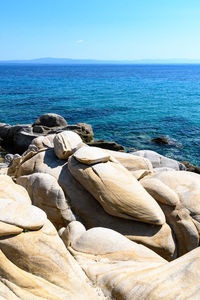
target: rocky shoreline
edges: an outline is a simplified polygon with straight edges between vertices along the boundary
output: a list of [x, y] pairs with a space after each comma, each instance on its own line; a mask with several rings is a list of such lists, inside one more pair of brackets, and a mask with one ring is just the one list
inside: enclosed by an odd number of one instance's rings
[[0, 133], [1, 145], [11, 153], [5, 156], [5, 164], [0, 170], [0, 298], [5, 299], [39, 300], [43, 299], [72, 300], [96, 299], [104, 300], [165, 299], [200, 299], [199, 269], [200, 255], [200, 175], [187, 170], [186, 164], [170, 159], [150, 150], [143, 150], [130, 153], [122, 152], [123, 147], [115, 143], [102, 141], [94, 141], [92, 126], [82, 123], [70, 125], [60, 116], [53, 114], [47, 114], [38, 118], [32, 125], [16, 125], [0, 124]]

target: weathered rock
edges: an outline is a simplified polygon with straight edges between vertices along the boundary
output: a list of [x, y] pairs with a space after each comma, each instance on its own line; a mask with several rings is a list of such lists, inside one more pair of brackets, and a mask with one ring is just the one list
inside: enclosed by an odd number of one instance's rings
[[105, 162], [109, 161], [110, 157], [110, 155], [103, 150], [98, 148], [94, 147], [83, 146], [78, 150], [73, 155], [76, 160], [84, 164], [88, 165], [100, 162]]
[[3, 199], [7, 199], [18, 202], [18, 203], [31, 204], [31, 201], [29, 197], [28, 193], [24, 188], [19, 185], [16, 185], [13, 181], [9, 176], [1, 175], [0, 176], [0, 198]]
[[185, 165], [186, 169], [186, 171], [194, 172], [198, 174], [200, 174], [200, 167], [196, 166], [192, 164], [187, 161], [182, 161], [181, 163]]
[[160, 155], [160, 154], [150, 150], [139, 150], [141, 151], [133, 152], [132, 155], [143, 157], [148, 159], [152, 164], [153, 168], [160, 168], [164, 167], [171, 168], [178, 171], [179, 170], [184, 170], [186, 169], [184, 165], [181, 163], [175, 160], [173, 160], [164, 156]]
[[25, 158], [19, 164], [16, 168], [15, 177], [19, 177], [25, 175], [29, 175], [35, 173], [45, 173], [49, 174], [53, 176], [57, 179], [60, 175], [62, 168], [67, 162], [63, 160], [58, 159], [54, 152], [54, 149], [47, 149], [46, 151], [42, 151], [37, 153], [33, 153], [29, 152]]
[[125, 150], [123, 146], [113, 141], [98, 140], [94, 140], [96, 141], [93, 141], [87, 144], [90, 145], [88, 146], [103, 148], [101, 149], [106, 149], [116, 151], [120, 151], [124, 152]]
[[78, 123], [75, 125], [69, 125], [66, 127], [62, 128], [62, 130], [66, 130], [73, 131], [79, 135], [83, 141], [83, 142], [88, 143], [92, 141], [94, 136], [93, 130], [91, 125], [86, 123]]
[[95, 290], [88, 284], [88, 280], [76, 262], [66, 249], [62, 241], [58, 236], [56, 231], [48, 220], [40, 230], [27, 232], [12, 236], [5, 236], [0, 241], [0, 262], [0, 296], [4, 297], [3, 299], [31, 300], [44, 299], [56, 300], [77, 299], [85, 300], [92, 299], [103, 299], [98, 296]]
[[23, 230], [24, 229], [17, 226], [5, 223], [6, 222], [1, 222], [0, 220], [0, 237], [5, 236], [18, 234], [22, 232]]
[[131, 154], [127, 153], [122, 153], [120, 152], [107, 150], [108, 153], [118, 161], [127, 169], [131, 172], [137, 171], [140, 170], [146, 170], [153, 171], [153, 167], [149, 159], [141, 156], [135, 156]]
[[28, 229], [37, 229], [41, 228], [44, 224], [46, 220], [46, 214], [41, 210], [36, 207], [29, 204], [21, 203], [5, 198], [1, 198], [0, 201], [0, 221], [9, 224], [17, 226], [21, 228]]
[[54, 150], [57, 157], [61, 159], [66, 159], [73, 153], [83, 145], [83, 143], [79, 135], [74, 132], [70, 131], [63, 131], [60, 133], [56, 134], [53, 141], [54, 145]]
[[[54, 227], [46, 217], [45, 213], [40, 209], [30, 204], [30, 198], [28, 202], [23, 200], [23, 192], [24, 188], [16, 184], [11, 184], [12, 179], [7, 176], [0, 176], [0, 182], [1, 186], [0, 195], [0, 273], [0, 298], [4, 299], [31, 300], [45, 299], [58, 300], [74, 299], [91, 300], [103, 299], [92, 286], [87, 277], [70, 254], [59, 237]], [[58, 195], [56, 205], [63, 209], [63, 203]], [[9, 195], [5, 193], [8, 186], [6, 183], [10, 184], [8, 189]], [[19, 190], [21, 191], [17, 196], [13, 193]], [[13, 200], [7, 197], [14, 195]], [[49, 194], [54, 196], [54, 191]], [[22, 194], [22, 199], [19, 198]]]
[[159, 225], [165, 224], [165, 218], [162, 211], [154, 199], [144, 190], [140, 184], [131, 174], [128, 170], [124, 168], [121, 164], [112, 162], [102, 163], [96, 164], [89, 167], [77, 161], [74, 157], [70, 157], [68, 161], [69, 169], [71, 173], [93, 196], [103, 207], [106, 212], [112, 215], [127, 219], [138, 220]]
[[87, 231], [81, 223], [76, 221], [70, 223], [67, 228], [68, 240], [68, 244], [75, 250], [81, 252], [90, 254], [101, 255], [116, 252], [132, 250], [137, 256], [141, 256], [154, 258], [161, 262], [165, 262], [166, 261], [151, 250], [128, 239], [119, 233], [113, 230], [105, 228], [100, 227], [96, 227], [88, 230]]
[[62, 127], [67, 126], [67, 123], [65, 119], [59, 115], [54, 113], [47, 113], [42, 115], [34, 122], [32, 126], [34, 127], [39, 125], [49, 127]]
[[50, 148], [54, 148], [53, 140], [55, 136], [55, 134], [50, 134], [46, 136], [40, 136], [32, 140], [31, 144], [29, 146], [28, 150], [30, 150], [34, 149], [35, 152], [36, 150], [36, 152], [41, 150], [45, 150]]
[[[78, 219], [83, 221], [87, 228], [98, 226], [102, 226], [116, 230], [123, 234], [128, 236], [130, 240], [135, 240], [149, 247], [167, 259], [170, 260], [176, 256], [176, 248], [171, 230], [167, 224], [162, 226], [146, 224], [141, 222], [137, 222], [132, 220], [128, 220], [112, 216], [106, 213], [105, 211], [99, 203], [92, 195], [85, 190], [83, 186], [74, 179], [68, 170], [68, 164], [64, 160], [60, 160], [55, 156], [53, 148], [36, 154], [28, 159], [27, 157], [17, 170], [17, 177], [40, 172], [41, 173], [50, 174], [56, 179], [63, 190], [67, 201], [70, 205], [73, 212], [75, 212]], [[30, 153], [26, 155], [32, 154]]]
[[[68, 227], [68, 236], [67, 247], [81, 266], [87, 275], [96, 285], [100, 287], [106, 295], [112, 299], [120, 300], [149, 299], [199, 299], [200, 295], [200, 285], [198, 280], [200, 273], [199, 269], [200, 267], [200, 247], [194, 250], [180, 258], [174, 261], [169, 263], [158, 256], [156, 256], [150, 251], [139, 245], [132, 243], [119, 234], [110, 230], [103, 228], [95, 228], [87, 231], [77, 230], [77, 225], [73, 222]], [[72, 235], [72, 240], [69, 239]]]
[[32, 201], [32, 204], [40, 208], [46, 212], [48, 218], [54, 225], [58, 229], [62, 227], [67, 225], [67, 224], [75, 219], [66, 201], [64, 193], [54, 177], [48, 174], [42, 173], [35, 173], [31, 175], [23, 176], [17, 178], [16, 182], [26, 188]]
[[140, 180], [146, 176], [151, 175], [154, 173], [153, 171], [140, 169], [140, 170], [131, 171], [132, 175], [139, 181]]
[[200, 175], [194, 173], [183, 171], [174, 171], [172, 172], [163, 172], [150, 176], [146, 177], [140, 181], [144, 187], [159, 203], [166, 216], [167, 222], [172, 227], [175, 234], [178, 245], [178, 255], [180, 256], [199, 246], [200, 224]]
[[71, 208], [75, 213], [79, 220], [85, 224], [86, 228], [99, 227], [104, 227], [112, 229], [117, 231], [122, 234], [127, 236], [131, 240], [135, 241], [144, 245], [153, 250], [160, 255], [166, 259], [171, 260], [176, 257], [176, 247], [172, 231], [166, 223], [161, 226], [134, 221], [112, 216], [105, 211], [98, 201], [78, 182], [73, 178], [65, 164], [58, 179], [60, 185], [64, 191], [67, 198], [70, 203]]
[[12, 153], [17, 153], [21, 154], [26, 151], [29, 146], [32, 142], [33, 139], [41, 136], [45, 136], [54, 134], [59, 133], [63, 131], [73, 131], [79, 135], [84, 142], [89, 142], [93, 140], [94, 133], [90, 124], [83, 123], [79, 123], [75, 125], [67, 125], [66, 120], [62, 117], [56, 114], [44, 114], [37, 119], [33, 124], [26, 124], [10, 126], [10, 124], [0, 123], [0, 139], [1, 145], [5, 147], [5, 149]]
[[36, 133], [41, 133], [45, 134], [49, 132], [47, 131], [49, 131], [52, 129], [46, 126], [36, 125], [34, 125], [33, 128], [33, 132]]

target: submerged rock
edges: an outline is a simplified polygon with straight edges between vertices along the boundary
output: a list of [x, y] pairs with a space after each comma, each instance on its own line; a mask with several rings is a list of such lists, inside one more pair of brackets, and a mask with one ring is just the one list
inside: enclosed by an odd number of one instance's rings
[[167, 138], [163, 137], [158, 137], [154, 138], [150, 141], [159, 145], [166, 145], [170, 144], [170, 142]]

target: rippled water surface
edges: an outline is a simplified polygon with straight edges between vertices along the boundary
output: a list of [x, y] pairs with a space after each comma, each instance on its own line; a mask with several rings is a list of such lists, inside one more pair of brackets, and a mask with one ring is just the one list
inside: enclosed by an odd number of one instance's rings
[[[154, 150], [169, 157], [181, 160], [187, 160], [200, 166], [200, 65], [76, 65], [72, 66], [46, 65], [0, 65], [0, 122], [13, 124], [20, 123], [32, 123], [39, 115], [49, 112], [57, 113], [63, 116], [70, 124], [80, 122], [90, 123], [93, 127], [96, 138], [100, 139], [114, 140], [125, 146], [129, 152], [133, 148]], [[150, 140], [159, 136], [164, 136], [170, 139], [172, 144], [165, 146], [154, 145]]]

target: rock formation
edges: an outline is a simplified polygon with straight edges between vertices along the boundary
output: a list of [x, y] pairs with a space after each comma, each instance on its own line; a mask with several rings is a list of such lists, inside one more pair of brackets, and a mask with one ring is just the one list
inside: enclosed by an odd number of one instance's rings
[[[82, 299], [117, 300], [152, 299], [200, 299], [199, 269], [200, 217], [200, 175], [186, 171], [182, 164], [151, 151], [140, 151], [130, 154], [89, 146], [74, 130], [64, 127], [60, 130], [51, 131], [48, 135], [39, 135], [32, 139], [26, 150], [21, 156], [17, 155], [9, 156], [9, 166], [6, 172], [9, 176], [0, 174], [0, 299], [21, 299], [25, 300], [40, 299]], [[32, 127], [43, 126], [46, 131], [47, 126], [65, 126], [64, 121], [53, 114], [53, 116], [41, 116]], [[11, 127], [3, 125], [8, 134]]]

